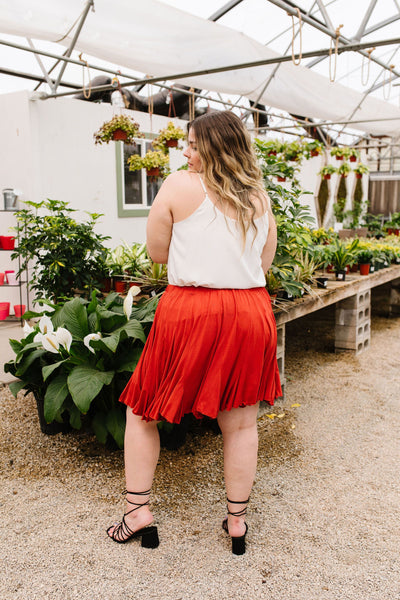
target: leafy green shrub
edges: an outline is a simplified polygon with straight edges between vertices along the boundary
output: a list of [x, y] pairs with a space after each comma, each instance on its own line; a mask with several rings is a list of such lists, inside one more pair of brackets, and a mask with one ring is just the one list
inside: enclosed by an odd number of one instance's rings
[[[18, 244], [11, 258], [21, 258], [21, 267], [18, 274], [23, 273], [29, 264], [30, 274], [29, 288], [36, 291], [36, 298], [46, 297], [57, 302], [60, 298], [72, 296], [71, 289], [86, 296], [90, 295], [92, 289], [98, 285], [107, 272], [106, 263], [107, 250], [103, 244], [109, 237], [94, 233], [94, 228], [101, 214], [90, 213], [88, 222], [79, 223], [71, 217], [71, 213], [76, 211], [68, 207], [68, 202], [48, 199], [39, 203], [25, 202], [30, 207], [16, 212]], [[41, 213], [43, 208], [48, 214]]]
[[49, 423], [56, 421], [62, 422], [66, 415], [72, 428], [81, 429], [83, 414], [100, 441], [105, 443], [108, 436], [112, 437], [119, 447], [123, 446], [125, 422], [125, 407], [117, 401], [140, 357], [146, 337], [152, 323], [158, 299], [142, 300], [132, 306], [132, 299], [136, 289], [132, 288], [125, 301], [115, 293], [110, 294], [103, 300], [98, 300], [94, 292], [90, 301], [80, 298], [75, 298], [62, 304], [53, 304], [44, 300], [44, 311], [26, 313], [25, 318], [41, 317], [34, 327], [25, 326], [26, 337], [20, 341], [10, 339], [10, 344], [16, 355], [15, 359], [5, 364], [5, 370], [20, 380], [9, 385], [14, 396], [22, 389], [44, 399], [44, 418]]

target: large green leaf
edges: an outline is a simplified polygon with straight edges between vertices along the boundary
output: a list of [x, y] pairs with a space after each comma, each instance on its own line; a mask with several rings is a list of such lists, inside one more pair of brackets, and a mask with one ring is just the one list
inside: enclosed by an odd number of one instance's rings
[[9, 384], [9, 388], [14, 397], [17, 397], [18, 392], [22, 389], [23, 389], [26, 384], [26, 382], [24, 381], [14, 381]]
[[108, 434], [108, 430], [106, 424], [106, 416], [102, 412], [97, 412], [92, 420], [92, 426], [97, 439], [102, 443], [105, 444]]
[[60, 374], [50, 383], [46, 391], [44, 401], [44, 416], [47, 423], [52, 422], [61, 408], [64, 401], [69, 393], [66, 374]]
[[142, 348], [133, 348], [132, 350], [124, 355], [121, 362], [118, 364], [117, 372], [122, 372], [126, 371], [129, 372], [133, 372], [139, 360], [142, 353]]
[[75, 298], [67, 302], [57, 314], [53, 321], [56, 326], [62, 326], [69, 330], [74, 337], [81, 340], [89, 333], [88, 323], [86, 309], [79, 298]]
[[9, 339], [9, 343], [11, 347], [15, 354], [19, 354], [17, 353], [22, 350], [24, 346], [23, 345], [20, 341], [13, 339]]
[[77, 365], [71, 372], [68, 377], [68, 387], [74, 402], [81, 412], [85, 414], [88, 410], [92, 401], [100, 392], [103, 386], [111, 383], [114, 375], [114, 371], [102, 372], [94, 368], [87, 365]]
[[140, 339], [145, 344], [146, 338], [142, 325], [136, 319], [132, 319], [126, 323], [123, 327], [121, 327], [119, 331], [125, 331], [128, 337]]
[[43, 381], [47, 381], [45, 380], [50, 376], [53, 371], [57, 369], [60, 365], [64, 363], [67, 359], [60, 361], [51, 365], [48, 365], [42, 368]]
[[15, 374], [18, 378], [19, 377], [24, 374], [31, 365], [44, 354], [47, 352], [45, 349], [36, 349], [25, 358], [21, 360], [21, 361]]
[[119, 448], [123, 448], [124, 444], [125, 424], [125, 418], [122, 412], [115, 408], [107, 413], [106, 424], [108, 430], [116, 442]]

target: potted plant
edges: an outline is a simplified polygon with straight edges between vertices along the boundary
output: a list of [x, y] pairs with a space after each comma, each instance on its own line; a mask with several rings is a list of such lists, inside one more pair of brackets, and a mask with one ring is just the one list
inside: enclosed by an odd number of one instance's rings
[[369, 169], [370, 170], [368, 166], [362, 163], [358, 163], [358, 164], [353, 170], [355, 174], [357, 179], [361, 179], [363, 174], [365, 174], [369, 173]]
[[126, 115], [121, 114], [119, 115], [115, 115], [111, 120], [104, 122], [97, 132], [94, 133], [95, 144], [109, 143], [111, 141], [120, 140], [133, 145], [135, 138], [144, 137], [140, 130], [140, 126], [133, 118]]
[[348, 151], [348, 157], [351, 163], [352, 162], [356, 162], [360, 156], [360, 152], [357, 149], [353, 148], [349, 148]]
[[337, 170], [333, 165], [329, 164], [323, 167], [322, 167], [318, 174], [322, 176], [324, 179], [328, 180], [330, 179], [332, 174], [337, 173]]
[[157, 137], [153, 140], [152, 144], [155, 149], [165, 150], [165, 149], [178, 146], [178, 141], [186, 137], [184, 130], [180, 127], [174, 125], [174, 124], [171, 120], [166, 127], [160, 131]]
[[314, 140], [306, 143], [304, 149], [306, 158], [315, 157], [323, 153], [323, 148], [324, 148], [323, 144], [319, 141], [318, 140]]
[[150, 177], [162, 177], [166, 176], [169, 162], [168, 156], [167, 156], [161, 151], [148, 151], [143, 158], [137, 154], [133, 154], [128, 158], [127, 163], [129, 167], [129, 170], [135, 171], [143, 168], [146, 169], [147, 175]]
[[289, 144], [285, 147], [284, 154], [285, 160], [290, 161], [296, 161], [300, 159], [302, 154], [303, 148], [303, 146], [301, 142], [297, 140], [295, 140]]
[[19, 379], [9, 386], [15, 397], [21, 389], [34, 393], [37, 402], [41, 428], [44, 433], [55, 433], [63, 429], [65, 422], [75, 429], [81, 429], [83, 419], [89, 423], [97, 438], [103, 443], [111, 436], [119, 447], [123, 446], [125, 412], [120, 405], [118, 399], [139, 360], [159, 297], [133, 305], [132, 300], [137, 290], [133, 290], [124, 302], [115, 292], [100, 301], [94, 292], [90, 300], [75, 298], [64, 303], [54, 304], [44, 301], [44, 309], [40, 312], [25, 313], [25, 318], [40, 319], [32, 327], [25, 325], [25, 338], [20, 341], [9, 340], [16, 357], [5, 365], [5, 370]]
[[336, 279], [344, 281], [346, 273], [346, 267], [351, 266], [357, 259], [357, 251], [359, 241], [356, 237], [350, 244], [340, 240], [335, 240], [334, 243], [327, 247], [329, 252], [329, 262], [333, 265], [336, 275]]
[[346, 178], [351, 171], [350, 165], [346, 162], [343, 162], [337, 170], [337, 173], [342, 176]]
[[389, 220], [385, 223], [384, 227], [387, 232], [387, 235], [394, 235], [399, 236], [400, 230], [400, 212], [396, 212], [391, 215], [391, 216]]
[[30, 201], [24, 203], [29, 207], [16, 213], [18, 223], [16, 227], [19, 242], [11, 257], [20, 259], [19, 277], [29, 266], [30, 278], [29, 287], [36, 292], [36, 298], [45, 297], [56, 300], [76, 294], [87, 296], [97, 287], [106, 274], [105, 265], [107, 250], [103, 244], [109, 237], [95, 233], [94, 229], [98, 220], [102, 215], [88, 212], [89, 218], [86, 222], [78, 222], [70, 216], [75, 210], [68, 207], [68, 202], [49, 199], [38, 203]]
[[359, 266], [361, 275], [368, 275], [370, 271], [370, 268], [373, 257], [372, 249], [366, 246], [362, 246], [357, 253], [357, 259]]
[[348, 149], [343, 147], [333, 147], [330, 152], [330, 153], [332, 157], [336, 157], [336, 160], [342, 160], [348, 156]]

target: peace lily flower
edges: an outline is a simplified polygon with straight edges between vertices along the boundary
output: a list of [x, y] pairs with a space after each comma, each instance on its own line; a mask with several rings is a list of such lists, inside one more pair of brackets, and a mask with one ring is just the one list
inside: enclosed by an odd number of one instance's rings
[[65, 328], [61, 327], [59, 327], [55, 333], [56, 338], [59, 344], [63, 346], [69, 353], [71, 345], [72, 341], [72, 336], [70, 332]]
[[39, 322], [39, 328], [41, 333], [44, 334], [51, 333], [54, 331], [54, 327], [52, 322], [50, 318], [46, 315], [42, 316]]
[[129, 288], [128, 293], [124, 301], [123, 306], [124, 314], [126, 315], [127, 319], [128, 320], [129, 320], [132, 312], [133, 296], [134, 297], [139, 294], [141, 290], [139, 286], [133, 286]]
[[48, 333], [44, 334], [39, 333], [35, 336], [34, 341], [35, 342], [41, 343], [44, 349], [53, 353], [58, 353], [59, 345], [56, 334], [53, 331]]
[[95, 353], [95, 351], [90, 345], [90, 341], [95, 340], [101, 339], [101, 337], [102, 337], [100, 332], [96, 333], [87, 334], [83, 340], [84, 345], [93, 353]]
[[24, 337], [26, 337], [35, 330], [34, 329], [34, 328], [29, 325], [27, 321], [26, 320], [23, 327]]

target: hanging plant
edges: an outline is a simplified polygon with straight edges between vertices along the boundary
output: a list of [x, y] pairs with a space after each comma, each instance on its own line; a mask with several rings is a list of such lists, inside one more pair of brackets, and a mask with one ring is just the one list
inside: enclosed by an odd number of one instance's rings
[[134, 154], [129, 157], [127, 161], [128, 166], [131, 171], [139, 170], [143, 168], [146, 169], [148, 177], [165, 177], [167, 174], [169, 161], [168, 157], [161, 151], [150, 151], [143, 157], [137, 154]]
[[340, 147], [333, 147], [330, 152], [331, 156], [336, 157], [336, 160], [342, 160], [349, 157], [349, 150], [348, 148]]
[[357, 149], [353, 148], [349, 148], [348, 151], [348, 155], [350, 162], [356, 162], [359, 157], [360, 157], [360, 153]]
[[284, 154], [285, 160], [290, 161], [295, 161], [300, 160], [301, 157], [303, 152], [303, 146], [301, 142], [297, 140], [296, 140], [287, 145], [287, 146], [284, 151]]
[[322, 176], [325, 179], [330, 179], [332, 174], [337, 173], [337, 170], [333, 165], [329, 164], [323, 167], [322, 167], [318, 174]]
[[109, 143], [111, 141], [121, 140], [129, 144], [133, 144], [135, 138], [144, 137], [144, 136], [140, 131], [140, 125], [132, 118], [123, 114], [119, 115], [115, 115], [110, 121], [104, 122], [97, 132], [94, 133], [95, 144]]
[[180, 126], [175, 126], [171, 120], [166, 127], [160, 131], [157, 137], [153, 140], [152, 144], [155, 149], [166, 150], [167, 148], [176, 147], [178, 146], [178, 141], [187, 137], [184, 131]]
[[314, 157], [322, 154], [323, 152], [324, 147], [322, 143], [317, 140], [313, 140], [312, 142], [308, 142], [305, 144], [304, 151], [306, 158], [309, 159], [310, 157]]
[[369, 169], [370, 170], [368, 166], [362, 163], [358, 163], [358, 165], [353, 169], [357, 179], [361, 179], [363, 174], [365, 174], [369, 173]]
[[343, 177], [345, 177], [346, 178], [351, 171], [351, 169], [348, 163], [347, 162], [343, 162], [343, 164], [337, 169], [337, 173]]

